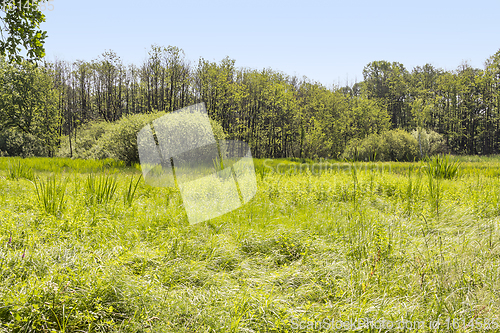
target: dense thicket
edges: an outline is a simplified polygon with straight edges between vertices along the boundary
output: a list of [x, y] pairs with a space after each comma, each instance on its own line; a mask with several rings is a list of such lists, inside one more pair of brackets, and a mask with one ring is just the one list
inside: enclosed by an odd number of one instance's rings
[[[150, 113], [158, 111], [168, 112], [199, 102], [205, 102], [210, 117], [221, 124], [228, 138], [246, 141], [252, 148], [255, 157], [340, 157], [351, 140], [361, 140], [372, 134], [381, 134], [390, 129], [413, 130], [432, 130], [442, 135], [451, 152], [461, 154], [494, 154], [500, 151], [500, 51], [487, 60], [483, 69], [475, 69], [464, 63], [453, 71], [445, 71], [428, 64], [408, 70], [398, 62], [375, 61], [366, 65], [363, 71], [363, 81], [350, 86], [328, 88], [305, 77], [300, 78], [269, 69], [259, 70], [235, 67], [235, 60], [226, 58], [216, 63], [201, 58], [196, 65], [189, 62], [180, 48], [170, 46], [166, 48], [154, 45], [149, 52], [149, 56], [140, 66], [124, 64], [114, 52], [108, 50], [92, 62], [78, 61], [73, 63], [58, 61], [47, 63], [37, 72], [51, 77], [51, 83], [44, 91], [55, 92], [56, 113], [46, 113], [57, 120], [57, 135], [67, 136], [71, 155], [73, 145], [84, 125], [92, 121], [114, 122], [126, 115]], [[5, 110], [0, 110], [0, 120], [14, 130], [25, 132]], [[57, 146], [58, 142], [50, 141], [40, 133], [47, 146]], [[35, 130], [26, 133], [37, 135]]]
[[381, 134], [372, 133], [363, 139], [354, 139], [350, 141], [344, 151], [342, 157], [349, 160], [374, 161], [404, 161], [411, 162], [427, 156], [447, 153], [447, 148], [442, 135], [433, 131], [419, 130], [415, 130], [410, 133], [401, 129], [385, 131]]
[[[146, 125], [167, 114], [164, 112], [159, 112], [155, 113], [126, 115], [116, 122], [95, 121], [85, 125], [79, 130], [79, 134], [77, 140], [70, 145], [69, 136], [63, 137], [57, 157], [71, 157], [85, 159], [100, 159], [111, 158], [127, 162], [129, 164], [139, 161], [137, 133]], [[210, 118], [211, 128], [206, 130], [212, 130], [216, 139], [219, 140], [225, 139], [224, 132], [220, 124]], [[180, 125], [187, 130], [191, 130], [192, 123], [183, 126], [177, 117], [177, 125]], [[179, 140], [183, 140], [184, 136], [181, 135]], [[185, 117], [181, 117], [181, 121], [185, 119]], [[173, 121], [170, 117], [169, 121]]]

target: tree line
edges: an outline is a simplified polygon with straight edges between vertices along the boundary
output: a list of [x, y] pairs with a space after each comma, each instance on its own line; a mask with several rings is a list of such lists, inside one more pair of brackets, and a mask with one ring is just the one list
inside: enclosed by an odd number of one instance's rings
[[[412, 130], [418, 128], [436, 131], [443, 135], [450, 150], [457, 154], [498, 154], [500, 149], [500, 51], [486, 60], [484, 69], [476, 69], [463, 62], [455, 71], [445, 71], [428, 64], [408, 70], [399, 62], [373, 61], [363, 68], [363, 81], [351, 85], [328, 88], [306, 77], [301, 78], [270, 69], [259, 70], [235, 67], [235, 60], [227, 57], [216, 63], [202, 58], [194, 64], [187, 59], [182, 49], [173, 46], [163, 47], [153, 44], [146, 60], [140, 65], [125, 65], [117, 54], [108, 50], [95, 60], [70, 62], [58, 60], [37, 65], [27, 63], [10, 65], [3, 60], [0, 72], [0, 121], [4, 130], [31, 135], [31, 139], [44, 143], [43, 155], [54, 156], [63, 135], [75, 143], [80, 132], [88, 123], [99, 120], [114, 122], [126, 115], [170, 111], [201, 102], [205, 103], [210, 117], [220, 124], [229, 138], [249, 142], [254, 157], [282, 157], [335, 158], [340, 156], [350, 141], [392, 129]], [[2, 146], [2, 139], [0, 134], [0, 151]]]

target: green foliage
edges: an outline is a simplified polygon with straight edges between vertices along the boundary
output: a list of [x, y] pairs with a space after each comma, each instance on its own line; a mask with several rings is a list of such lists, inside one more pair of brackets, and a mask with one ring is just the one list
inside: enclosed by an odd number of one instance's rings
[[43, 179], [38, 178], [34, 180], [35, 189], [37, 197], [38, 202], [46, 213], [55, 216], [59, 214], [63, 211], [64, 207], [64, 200], [67, 182], [66, 180], [57, 181], [58, 175], [54, 174]]
[[[235, 60], [226, 58], [218, 62], [201, 59], [196, 66], [189, 66], [182, 50], [174, 46], [162, 47], [153, 45], [144, 64], [126, 67], [114, 51], [107, 51], [94, 61], [73, 63], [56, 61], [38, 69], [27, 63], [12, 65], [2, 62], [0, 80], [0, 125], [17, 133], [10, 141], [11, 148], [0, 147], [0, 155], [23, 156], [40, 155], [51, 156], [58, 143], [59, 135], [64, 134], [60, 155], [81, 158], [116, 158], [132, 164], [137, 162], [134, 133], [143, 121], [132, 117], [154, 111], [169, 112], [202, 101], [206, 103], [209, 116], [219, 124], [229, 138], [247, 142], [252, 148], [253, 156], [261, 158], [339, 158], [351, 140], [363, 140], [371, 134], [381, 134], [390, 128], [410, 131], [416, 128], [428, 130], [419, 134], [423, 146], [421, 156], [447, 152], [488, 155], [500, 152], [500, 119], [498, 111], [500, 67], [500, 50], [488, 59], [484, 69], [473, 68], [464, 63], [454, 71], [446, 71], [427, 64], [408, 70], [399, 62], [377, 61], [368, 63], [363, 70], [363, 81], [350, 86], [328, 88], [305, 77], [300, 78], [270, 69], [256, 70], [235, 67]], [[128, 126], [119, 120], [125, 115], [131, 115]], [[409, 159], [393, 154], [386, 159]], [[379, 145], [373, 136], [371, 146]], [[24, 148], [28, 142], [36, 148]], [[107, 121], [99, 125], [94, 124], [98, 121]], [[121, 145], [112, 145], [113, 140]]]
[[92, 159], [92, 154], [96, 149], [95, 147], [98, 140], [105, 134], [107, 130], [111, 130], [112, 125], [110, 123], [103, 121], [94, 121], [84, 126], [77, 131], [77, 135], [76, 142], [72, 142], [72, 151], [70, 150], [69, 137], [67, 136], [62, 139], [61, 146], [57, 153], [57, 156], [66, 157], [70, 157], [71, 154], [73, 158], [88, 159]]
[[44, 156], [48, 156], [48, 150], [44, 142], [33, 134], [27, 133], [10, 128], [11, 129], [6, 129], [0, 130], [0, 156], [18, 156], [23, 157]]
[[[35, 60], [41, 60], [45, 54], [45, 50], [43, 46], [48, 32], [40, 30], [40, 23], [45, 22], [45, 16], [42, 12], [40, 6], [45, 6], [42, 0], [19, 0], [17, 1], [2, 1], [2, 9], [4, 13], [0, 19], [2, 23], [0, 30], [2, 37], [0, 40], [0, 56], [8, 55], [10, 60], [16, 60], [19, 64], [23, 58], [20, 53], [22, 45], [26, 49], [28, 58]], [[4, 38], [5, 34], [9, 37]], [[53, 7], [53, 4], [48, 5]]]
[[403, 64], [397, 62], [379, 61], [373, 61], [366, 65], [363, 70], [363, 76], [364, 80], [362, 83], [366, 95], [369, 98], [377, 101], [384, 105], [391, 120], [393, 128], [407, 128], [409, 118], [404, 116], [409, 107], [400, 101], [405, 99], [407, 94], [409, 74]]
[[[139, 162], [139, 158], [137, 144], [137, 134], [145, 125], [151, 123], [152, 121], [165, 115], [165, 112], [156, 112], [158, 113], [132, 115], [126, 116], [115, 122], [94, 122], [87, 125], [83, 130], [79, 131], [76, 142], [73, 143], [74, 147], [73, 158], [93, 159], [111, 158], [113, 159], [123, 161], [129, 165]], [[226, 138], [222, 128], [216, 121], [210, 120], [214, 134], [217, 140]], [[69, 138], [66, 137], [63, 141], [61, 148], [57, 156], [70, 157], [69, 142]], [[196, 124], [183, 124], [182, 119], [178, 119], [177, 133], [188, 132], [191, 126], [196, 126]], [[186, 139], [186, 135], [179, 135], [180, 145]]]
[[311, 86], [306, 92], [312, 96], [308, 96], [305, 102], [310, 104], [304, 111], [303, 115], [304, 135], [304, 140], [302, 150], [304, 155], [300, 156], [300, 152], [295, 156], [314, 158], [336, 158], [341, 154], [344, 149], [348, 139], [360, 139], [374, 133], [380, 133], [389, 129], [390, 125], [389, 118], [386, 110], [374, 101], [362, 98], [348, 98], [338, 92], [334, 93], [329, 92], [326, 88]]
[[112, 158], [123, 161], [130, 165], [130, 164], [139, 162], [139, 157], [137, 147], [137, 134], [143, 127], [154, 119], [159, 116], [158, 114], [154, 115], [133, 115], [124, 117], [116, 122], [110, 123], [107, 127], [106, 131], [95, 143], [92, 147], [91, 150], [93, 158]]
[[419, 142], [419, 135], [420, 137], [419, 150], [421, 144], [423, 157], [428, 156], [432, 156], [438, 154], [444, 154], [448, 152], [448, 149], [444, 137], [440, 134], [432, 130], [420, 130], [420, 134], [418, 130], [414, 130], [411, 132], [412, 136]]
[[425, 170], [428, 175], [436, 179], [452, 179], [458, 176], [460, 172], [460, 168], [461, 162], [457, 160], [452, 160], [449, 155], [437, 155], [433, 157], [426, 159], [426, 166]]
[[371, 161], [413, 161], [418, 159], [418, 143], [414, 137], [404, 130], [397, 129], [378, 134], [371, 134], [362, 140], [358, 139], [354, 139], [349, 142], [343, 154], [343, 157], [350, 160]]
[[[0, 141], [5, 141], [5, 145], [12, 147], [5, 147], [6, 151], [10, 150], [14, 154], [21, 154], [15, 148], [20, 140], [33, 148], [23, 148], [23, 154], [35, 153], [46, 156], [52, 156], [58, 143], [59, 137], [60, 114], [57, 105], [56, 95], [50, 72], [46, 69], [27, 62], [23, 62], [19, 64], [9, 64], [4, 60], [0, 58], [0, 125], [3, 129], [2, 134], [6, 139]], [[15, 135], [11, 131], [15, 131], [22, 134]], [[39, 146], [43, 145], [43, 151]], [[10, 132], [5, 130], [9, 128]]]

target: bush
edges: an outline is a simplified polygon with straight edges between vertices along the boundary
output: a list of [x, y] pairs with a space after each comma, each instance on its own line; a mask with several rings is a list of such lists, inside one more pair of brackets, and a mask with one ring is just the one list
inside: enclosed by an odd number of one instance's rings
[[354, 139], [349, 142], [343, 154], [344, 158], [352, 160], [371, 161], [413, 161], [419, 157], [417, 140], [409, 133], [401, 129], [397, 129], [378, 134], [372, 134], [363, 139]]
[[[432, 130], [420, 130], [420, 139], [422, 147], [422, 152], [423, 156], [431, 156], [439, 154], [444, 154], [448, 152], [448, 148], [442, 135]], [[414, 138], [418, 141], [419, 134], [417, 130], [413, 130], [411, 133]], [[420, 146], [419, 148], [419, 154], [420, 152]]]
[[33, 135], [11, 129], [0, 130], [0, 156], [18, 156], [23, 157], [44, 156], [48, 156], [49, 151], [40, 139]]
[[69, 137], [67, 136], [62, 137], [60, 147], [56, 155], [58, 157], [70, 157], [82, 159], [91, 159], [92, 157], [91, 152], [96, 143], [102, 135], [112, 128], [113, 124], [102, 121], [95, 121], [84, 125], [76, 132], [76, 143], [75, 141], [74, 132], [72, 135], [72, 144], [70, 148]]
[[137, 146], [137, 134], [144, 126], [163, 114], [160, 114], [138, 114], [126, 116], [111, 124], [104, 134], [96, 141], [90, 152], [93, 157], [97, 159], [110, 158], [124, 161], [128, 164], [139, 162], [139, 158]]
[[98, 140], [107, 132], [105, 131], [111, 130], [113, 124], [102, 121], [98, 121], [90, 123], [84, 129], [77, 132], [77, 140], [76, 145], [74, 142], [73, 152], [74, 156], [77, 156], [81, 158], [93, 158], [90, 156], [88, 156]]
[[[115, 122], [109, 123], [100, 121], [91, 123], [77, 133], [77, 140], [73, 144], [73, 158], [92, 159], [98, 159], [111, 158], [123, 161], [130, 165], [139, 162], [139, 158], [137, 144], [137, 133], [147, 124], [151, 123], [152, 121], [165, 115], [165, 112], [157, 112], [150, 114], [137, 114], [126, 116]], [[220, 124], [211, 119], [210, 121], [217, 140], [225, 139], [225, 135]], [[65, 137], [59, 151], [58, 156], [65, 157], [70, 157], [69, 140]], [[181, 124], [177, 127], [187, 126]], [[188, 126], [193, 126], [189, 122]]]

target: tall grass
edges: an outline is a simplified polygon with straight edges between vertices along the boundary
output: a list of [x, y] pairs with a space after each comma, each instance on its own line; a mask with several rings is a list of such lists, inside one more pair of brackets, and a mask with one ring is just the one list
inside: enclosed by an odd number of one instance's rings
[[115, 194], [117, 187], [117, 181], [116, 176], [114, 176], [103, 174], [97, 174], [92, 173], [87, 176], [87, 179], [85, 185], [87, 196], [87, 203], [91, 205], [101, 204], [105, 205], [109, 203], [113, 198]]
[[18, 165], [20, 162], [24, 167], [31, 168], [35, 171], [44, 171], [57, 173], [67, 171], [90, 172], [101, 172], [105, 170], [112, 171], [118, 169], [125, 169], [126, 167], [125, 162], [112, 159], [91, 160], [64, 158], [32, 157], [32, 158], [6, 157], [0, 157], [0, 170], [4, 169], [8, 170], [10, 165]]
[[421, 185], [422, 175], [421, 169], [415, 166], [411, 166], [413, 167], [408, 168], [408, 175], [407, 179], [408, 183], [406, 191], [406, 196], [407, 206], [406, 211], [408, 215], [411, 215], [414, 209], [416, 203], [420, 195], [422, 184]]
[[128, 185], [123, 193], [124, 203], [124, 205], [129, 207], [131, 206], [135, 196], [137, 189], [137, 188], [142, 177], [142, 173], [134, 184], [134, 182], [133, 176], [132, 175], [128, 184]]
[[439, 217], [439, 213], [441, 198], [441, 179], [438, 177], [435, 178], [435, 176], [429, 173], [428, 176], [428, 183], [429, 197], [431, 204], [432, 210], [437, 213], [436, 214], [438, 218]]
[[67, 182], [66, 180], [62, 180], [59, 182], [57, 182], [55, 173], [43, 179], [38, 178], [34, 179], [34, 184], [38, 202], [46, 213], [55, 216], [63, 212], [64, 205], [64, 200]]
[[27, 165], [20, 159], [16, 160], [18, 161], [14, 161], [9, 164], [8, 171], [8, 178], [13, 180], [17, 180], [21, 178], [24, 178], [33, 181], [34, 179], [34, 175], [33, 168]]
[[449, 155], [436, 155], [431, 158], [427, 158], [426, 163], [426, 172], [431, 176], [437, 179], [452, 179], [458, 176], [459, 174], [461, 162], [457, 160], [451, 160]]
[[[426, 172], [426, 163], [340, 163], [330, 170], [314, 173], [308, 169], [282, 168], [271, 172], [274, 161], [259, 166], [264, 175], [258, 177], [258, 192], [250, 202], [231, 212], [206, 222], [189, 226], [179, 190], [147, 186], [137, 171], [124, 168], [125, 173], [100, 173], [89, 175], [86, 168], [69, 176], [66, 195], [54, 202], [61, 202], [64, 214], [46, 215], [42, 193], [64, 194], [50, 189], [62, 189], [66, 182], [61, 173], [36, 179], [36, 197], [40, 204], [32, 205], [34, 194], [25, 181], [0, 180], [0, 255], [2, 302], [0, 309], [0, 332], [322, 332], [337, 331], [334, 326], [317, 328], [308, 323], [348, 321], [352, 319], [425, 321], [440, 320], [441, 325], [437, 331], [425, 327], [414, 332], [450, 332], [445, 320], [461, 324], [457, 332], [499, 331], [500, 325], [499, 273], [500, 259], [500, 194], [500, 161], [462, 162], [460, 179], [443, 179]], [[119, 200], [112, 210], [90, 205], [91, 201], [112, 203]], [[490, 329], [478, 329], [478, 325], [488, 323]], [[392, 331], [372, 327], [371, 332]], [[465, 327], [472, 319], [476, 328]], [[39, 177], [45, 172], [34, 168]]]

